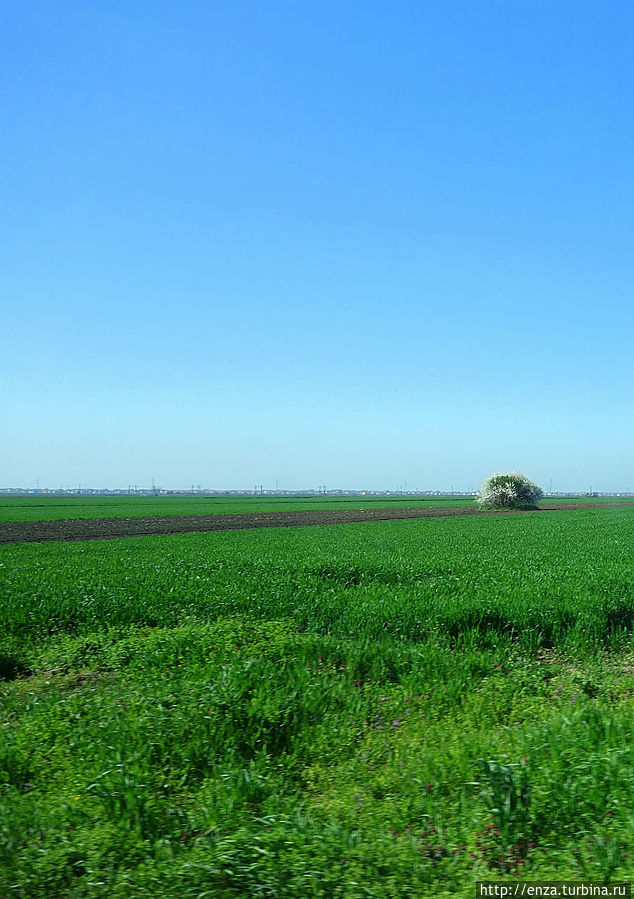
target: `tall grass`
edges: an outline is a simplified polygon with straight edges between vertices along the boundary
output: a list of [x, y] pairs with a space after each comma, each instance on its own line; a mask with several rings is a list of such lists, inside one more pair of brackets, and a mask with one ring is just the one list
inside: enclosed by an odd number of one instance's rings
[[0, 665], [0, 895], [32, 897], [376, 897], [472, 895], [474, 879], [628, 878], [634, 869], [631, 851], [634, 826], [629, 799], [634, 789], [634, 653], [632, 649], [634, 514], [628, 509], [497, 519], [452, 519], [58, 545], [7, 546], [0, 554], [2, 661]]

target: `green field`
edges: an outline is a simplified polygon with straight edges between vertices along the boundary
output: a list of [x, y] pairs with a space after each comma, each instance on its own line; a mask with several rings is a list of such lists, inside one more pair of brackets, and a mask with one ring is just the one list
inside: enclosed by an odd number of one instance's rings
[[389, 497], [235, 497], [227, 497], [167, 496], [161, 497], [123, 496], [119, 497], [95, 496], [2, 496], [0, 500], [0, 521], [28, 521], [142, 517], [146, 516], [199, 515], [332, 509], [362, 509], [366, 508], [417, 507], [430, 508], [473, 504], [472, 498], [456, 497], [425, 498]]
[[[473, 498], [460, 496], [427, 498], [411, 497], [261, 497], [143, 496], [52, 496], [6, 495], [0, 497], [0, 521], [39, 521], [110, 518], [128, 518], [150, 516], [228, 514], [235, 513], [380, 508], [432, 508], [474, 505]], [[584, 502], [597, 503], [622, 502], [620, 498], [575, 498], [549, 498], [544, 501], [547, 505]]]
[[539, 515], [453, 518], [143, 538], [88, 543], [15, 545], [0, 548], [0, 696], [0, 895], [51, 899], [89, 897], [410, 897], [472, 894], [477, 879], [629, 879], [634, 873], [632, 796], [634, 792], [634, 508], [607, 508]]

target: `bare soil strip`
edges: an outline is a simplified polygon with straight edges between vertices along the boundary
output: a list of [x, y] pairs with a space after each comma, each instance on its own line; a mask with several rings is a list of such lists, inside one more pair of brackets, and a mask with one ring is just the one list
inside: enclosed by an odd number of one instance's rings
[[541, 511], [583, 510], [634, 504], [625, 502], [610, 503], [583, 503], [543, 506], [538, 510], [507, 512], [484, 512], [474, 507], [361, 509], [353, 510], [328, 510], [258, 513], [246, 513], [199, 516], [180, 516], [113, 519], [67, 520], [32, 522], [0, 522], [0, 545], [20, 542], [79, 541], [176, 534], [270, 527], [276, 528], [409, 519], [520, 514], [537, 514]]

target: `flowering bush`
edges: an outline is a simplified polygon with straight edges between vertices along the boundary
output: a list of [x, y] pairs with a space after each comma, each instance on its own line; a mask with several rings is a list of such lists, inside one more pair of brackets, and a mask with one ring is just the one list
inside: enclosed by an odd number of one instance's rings
[[519, 471], [514, 472], [494, 473], [484, 481], [477, 496], [477, 501], [482, 507], [498, 509], [534, 508], [543, 496], [543, 491], [529, 479]]

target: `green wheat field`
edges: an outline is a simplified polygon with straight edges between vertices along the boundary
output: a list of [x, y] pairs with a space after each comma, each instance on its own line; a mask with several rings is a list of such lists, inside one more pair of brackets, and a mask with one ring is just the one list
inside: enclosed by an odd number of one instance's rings
[[468, 497], [435, 497], [431, 498], [391, 497], [333, 497], [317, 496], [307, 497], [261, 496], [251, 497], [229, 496], [210, 497], [193, 495], [161, 496], [27, 496], [0, 496], [0, 521], [30, 521], [141, 517], [145, 516], [200, 515], [349, 509], [418, 508], [438, 508], [473, 505], [473, 499]]
[[[472, 896], [476, 879], [628, 879], [634, 875], [634, 645], [634, 505], [618, 508], [224, 532], [74, 543], [19, 544], [0, 548], [0, 896], [40, 899], [258, 897], [377, 897]], [[33, 511], [25, 502], [12, 516], [26, 520]]]

